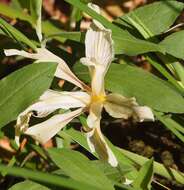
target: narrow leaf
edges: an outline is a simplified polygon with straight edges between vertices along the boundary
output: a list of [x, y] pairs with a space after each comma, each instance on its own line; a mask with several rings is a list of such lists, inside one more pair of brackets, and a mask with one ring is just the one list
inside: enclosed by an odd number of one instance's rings
[[30, 9], [32, 18], [33, 18], [36, 31], [38, 38], [41, 43], [42, 40], [42, 30], [41, 25], [43, 24], [41, 24], [42, 8], [42, 0], [30, 0]]
[[0, 27], [6, 35], [14, 40], [15, 40], [19, 43], [23, 43], [27, 45], [33, 49], [34, 50], [36, 50], [36, 47], [25, 35], [15, 28], [2, 19], [0, 17]]

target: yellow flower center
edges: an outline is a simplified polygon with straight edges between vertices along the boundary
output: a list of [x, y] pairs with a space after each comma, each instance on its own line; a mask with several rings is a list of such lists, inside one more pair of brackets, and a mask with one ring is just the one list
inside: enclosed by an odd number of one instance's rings
[[92, 103], [97, 102], [102, 102], [102, 103], [106, 100], [106, 96], [104, 95], [93, 95], [91, 101]]

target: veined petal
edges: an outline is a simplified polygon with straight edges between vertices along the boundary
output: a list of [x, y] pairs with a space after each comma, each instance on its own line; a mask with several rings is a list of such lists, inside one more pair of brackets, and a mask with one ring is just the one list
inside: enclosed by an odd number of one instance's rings
[[18, 145], [19, 138], [21, 131], [25, 131], [28, 127], [30, 118], [33, 114], [35, 117], [41, 117], [39, 118], [45, 117], [56, 110], [61, 108], [61, 109], [80, 108], [78, 107], [83, 108], [87, 106], [90, 102], [90, 96], [86, 93], [81, 91], [71, 92], [59, 92], [51, 90], [48, 90], [44, 92], [44, 93], [39, 99], [37, 102], [29, 106], [26, 110], [19, 114], [15, 128], [16, 134], [16, 138], [15, 138]]
[[[92, 80], [92, 91], [94, 95], [104, 94], [104, 78], [107, 71], [114, 57], [113, 41], [112, 39], [111, 32], [112, 31], [105, 28], [97, 21], [95, 21], [99, 24], [94, 24], [93, 22], [88, 30], [87, 29], [85, 40], [85, 52], [86, 56], [85, 58], [81, 58], [81, 63], [82, 63], [87, 66], [88, 66], [91, 76]], [[95, 9], [99, 9], [99, 7], [93, 4], [89, 4]]]
[[127, 119], [131, 117], [137, 121], [141, 122], [145, 120], [154, 121], [154, 117], [152, 112], [150, 108], [146, 106], [139, 106], [135, 98], [127, 98], [119, 94], [110, 94], [106, 96], [106, 100], [104, 104], [104, 107], [105, 109], [109, 114], [110, 115], [115, 118], [120, 118]]
[[127, 119], [133, 116], [134, 110], [132, 108], [137, 105], [135, 98], [127, 98], [118, 94], [110, 94], [106, 96], [106, 101], [104, 103], [104, 107], [105, 109], [109, 114], [110, 115], [115, 118], [120, 118]]
[[58, 63], [58, 65], [55, 74], [56, 77], [61, 78], [70, 82], [83, 89], [84, 87], [85, 89], [86, 85], [76, 77], [67, 65], [64, 60], [54, 54], [48, 50], [44, 48], [37, 48], [37, 53], [29, 53], [22, 50], [21, 51], [14, 49], [10, 49], [4, 50], [5, 55], [8, 56], [19, 55], [28, 58], [37, 60], [40, 62], [54, 62]]
[[86, 134], [88, 145], [91, 151], [92, 152], [96, 152], [99, 156], [100, 159], [104, 161], [108, 161], [108, 162], [111, 166], [116, 167], [118, 164], [118, 162], [114, 154], [107, 144], [100, 129], [100, 123], [99, 126], [94, 128], [94, 129]]
[[45, 117], [54, 111], [58, 109], [68, 109], [73, 108], [86, 107], [90, 102], [90, 96], [86, 93], [81, 91], [71, 92], [61, 92], [50, 90], [48, 90], [44, 92], [44, 93], [39, 99], [39, 101], [35, 103], [30, 106], [23, 112], [19, 115], [25, 115], [28, 113], [32, 112], [36, 112], [36, 117]]
[[78, 116], [82, 113], [83, 109], [81, 108], [74, 111], [68, 113], [62, 114], [58, 114], [52, 117], [46, 121], [39, 124], [33, 126], [29, 128], [25, 131], [25, 135], [26, 134], [31, 136], [38, 141], [43, 144], [53, 137], [54, 136], [64, 127], [74, 118]]
[[86, 57], [96, 64], [97, 65], [99, 64], [103, 66], [105, 71], [107, 70], [114, 57], [113, 40], [112, 42], [111, 31], [109, 30], [99, 30], [98, 28], [94, 28], [91, 27], [87, 30], [85, 40], [85, 45], [86, 51], [85, 49], [86, 55]]
[[48, 106], [54, 109], [56, 108], [56, 109], [60, 108], [65, 109], [76, 108], [81, 107], [85, 107], [90, 104], [90, 98], [91, 98], [89, 94], [85, 92], [79, 91], [70, 92], [64, 91], [58, 92], [60, 91], [47, 90], [40, 98], [39, 100], [41, 101], [38, 101], [44, 105]]

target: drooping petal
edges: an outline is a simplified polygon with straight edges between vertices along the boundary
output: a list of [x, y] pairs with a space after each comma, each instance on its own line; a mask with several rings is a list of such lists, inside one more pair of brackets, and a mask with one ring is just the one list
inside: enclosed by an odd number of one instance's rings
[[54, 62], [58, 63], [58, 65], [55, 74], [56, 77], [61, 78], [70, 82], [74, 84], [82, 89], [83, 89], [87, 86], [85, 84], [76, 77], [67, 65], [64, 60], [54, 54], [48, 50], [44, 48], [37, 48], [37, 53], [29, 53], [25, 51], [21, 50], [21, 51], [14, 49], [10, 49], [4, 50], [5, 55], [8, 56], [19, 55], [28, 58], [34, 59], [38, 61], [39, 62]]
[[88, 144], [91, 151], [92, 152], [97, 152], [97, 153], [99, 156], [99, 158], [105, 161], [107, 161], [114, 167], [116, 167], [118, 163], [116, 158], [111, 150], [108, 146], [101, 132], [100, 127], [101, 113], [103, 106], [101, 102], [95, 102], [94, 104], [93, 102], [90, 108], [90, 114], [89, 114], [87, 119], [87, 123], [90, 129], [89, 130], [86, 134]]
[[87, 118], [87, 123], [88, 127], [92, 129], [92, 127], [93, 129], [96, 125], [97, 127], [101, 119], [101, 114], [103, 106], [101, 102], [93, 102], [95, 103], [91, 103], [88, 117]]
[[[63, 91], [59, 92], [60, 91], [47, 90], [40, 98], [38, 104], [39, 104], [39, 108], [44, 107], [48, 107], [48, 110], [55, 110], [59, 108], [66, 109], [82, 107], [85, 107], [90, 104], [90, 96], [88, 93], [80, 91], [76, 91], [72, 92]], [[37, 107], [38, 109], [38, 106]]]
[[58, 114], [52, 117], [46, 121], [43, 122], [33, 126], [29, 128], [25, 131], [25, 134], [32, 136], [33, 138], [43, 144], [49, 140], [54, 136], [64, 127], [74, 118], [78, 116], [82, 113], [83, 109], [81, 108], [74, 111], [67, 113], [62, 114]]
[[92, 152], [96, 152], [99, 156], [100, 159], [104, 161], [107, 161], [111, 166], [116, 167], [118, 164], [118, 162], [114, 154], [107, 144], [100, 129], [100, 125], [97, 127], [96, 127], [86, 134], [88, 145], [91, 151]]
[[109, 114], [110, 115], [115, 118], [120, 118], [127, 119], [131, 117], [135, 120], [141, 122], [145, 120], [150, 121], [154, 121], [154, 117], [152, 112], [150, 108], [146, 106], [139, 106], [135, 98], [127, 98], [119, 94], [109, 94], [108, 96], [107, 94], [106, 100], [104, 104], [104, 107], [105, 109]]
[[59, 92], [51, 90], [48, 90], [44, 92], [44, 93], [39, 99], [37, 102], [31, 105], [25, 110], [21, 113], [19, 114], [15, 128], [16, 134], [16, 141], [18, 144], [20, 133], [28, 128], [29, 124], [30, 117], [33, 115], [36, 117], [41, 117], [39, 118], [45, 117], [56, 110], [59, 109], [81, 108], [83, 108], [87, 106], [90, 102], [90, 96], [86, 93], [81, 91], [71, 92]]

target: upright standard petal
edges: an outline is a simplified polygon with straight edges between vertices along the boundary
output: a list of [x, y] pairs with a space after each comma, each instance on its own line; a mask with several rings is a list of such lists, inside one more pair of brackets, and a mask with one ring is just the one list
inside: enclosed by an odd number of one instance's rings
[[97, 28], [92, 28], [92, 27], [87, 31], [85, 41], [86, 53], [86, 57], [81, 59], [81, 62], [89, 67], [90, 75], [91, 73], [92, 82], [91, 87], [92, 85], [92, 92], [97, 95], [99, 94], [103, 94], [104, 92], [104, 78], [107, 71], [111, 62], [112, 62], [114, 56], [113, 43], [111, 36], [111, 31], [107, 30], [100, 30]]
[[131, 117], [135, 120], [141, 122], [145, 120], [148, 121], [154, 121], [154, 116], [150, 108], [146, 106], [139, 106], [135, 98], [127, 98], [119, 94], [117, 94], [113, 93], [115, 94], [110, 94], [106, 96], [106, 100], [104, 103], [104, 107], [105, 109], [109, 114], [110, 115], [115, 118], [120, 118], [127, 119]]
[[34, 59], [40, 62], [54, 62], [58, 63], [58, 65], [55, 74], [56, 77], [61, 78], [70, 82], [74, 84], [82, 89], [87, 88], [87, 86], [81, 81], [76, 77], [67, 65], [64, 60], [54, 54], [48, 50], [44, 48], [38, 48], [37, 51], [37, 53], [29, 53], [22, 50], [21, 51], [14, 49], [10, 49], [4, 50], [5, 55], [8, 56], [19, 55], [28, 58]]
[[[93, 20], [93, 21], [86, 33], [85, 42], [85, 51], [86, 57], [81, 59], [81, 63], [87, 66], [88, 66], [91, 75], [92, 81], [92, 91], [93, 95], [100, 95], [105, 94], [104, 85], [104, 78], [107, 71], [114, 57], [113, 41], [112, 38], [111, 30], [105, 28], [101, 23], [96, 20]], [[99, 14], [100, 14], [100, 9], [97, 5], [90, 3], [87, 5], [94, 10]]]
[[46, 121], [33, 126], [29, 128], [25, 131], [25, 134], [32, 136], [33, 138], [43, 144], [49, 140], [54, 136], [64, 127], [73, 119], [81, 114], [83, 110], [82, 108], [81, 108], [74, 111], [68, 113], [62, 114], [58, 114], [52, 117]]

